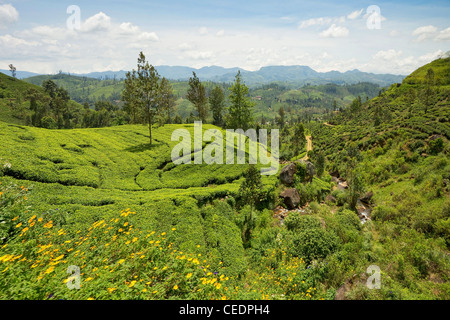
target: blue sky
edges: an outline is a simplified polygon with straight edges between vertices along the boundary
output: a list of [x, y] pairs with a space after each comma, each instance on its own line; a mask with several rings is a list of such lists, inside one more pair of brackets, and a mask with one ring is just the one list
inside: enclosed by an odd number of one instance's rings
[[[0, 0], [0, 69], [6, 69], [11, 62], [20, 70], [44, 73], [54, 73], [60, 70], [75, 73], [111, 70], [129, 70], [135, 66], [139, 51], [143, 51], [153, 65], [179, 65], [197, 67], [215, 65], [255, 70], [268, 65], [307, 65], [318, 71], [344, 71], [356, 69], [368, 72], [406, 74], [450, 50], [450, 1], [398, 1], [394, 2], [378, 1], [259, 1], [169, 1], [94, 1], [31, 1], [27, 0], [9, 1]], [[80, 10], [79, 28], [72, 29], [67, 26], [67, 20], [72, 16], [66, 12], [69, 5], [76, 5]], [[380, 15], [368, 10], [372, 4], [378, 7]], [[368, 26], [368, 21], [379, 21], [375, 28]]]

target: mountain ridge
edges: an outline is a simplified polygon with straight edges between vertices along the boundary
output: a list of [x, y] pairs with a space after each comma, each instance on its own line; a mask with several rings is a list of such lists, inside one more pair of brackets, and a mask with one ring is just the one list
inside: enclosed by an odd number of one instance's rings
[[[350, 70], [343, 72], [333, 70], [326, 72], [318, 72], [308, 66], [298, 65], [283, 66], [279, 65], [261, 67], [258, 71], [249, 71], [238, 67], [228, 68], [213, 65], [200, 68], [195, 68], [183, 66], [172, 66], [162, 65], [155, 67], [161, 75], [171, 80], [178, 80], [183, 81], [187, 80], [192, 76], [192, 72], [195, 72], [201, 81], [226, 82], [232, 82], [237, 72], [240, 71], [245, 82], [250, 86], [255, 86], [267, 84], [273, 82], [295, 83], [301, 85], [308, 84], [324, 84], [330, 82], [338, 84], [351, 84], [361, 82], [370, 82], [385, 86], [402, 81], [405, 77], [404, 75], [386, 74], [379, 74], [364, 72], [357, 69]], [[76, 76], [80, 76], [99, 79], [124, 79], [127, 71], [120, 70], [118, 71], [110, 71], [83, 73], [66, 73]], [[17, 78], [22, 79], [38, 75], [24, 71], [17, 71]], [[10, 70], [4, 70], [0, 69], [0, 72], [8, 74]]]

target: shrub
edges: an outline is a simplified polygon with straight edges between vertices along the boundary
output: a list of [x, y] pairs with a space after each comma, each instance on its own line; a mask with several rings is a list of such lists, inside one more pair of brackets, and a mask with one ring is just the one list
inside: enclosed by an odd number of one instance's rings
[[301, 215], [299, 211], [294, 211], [289, 214], [284, 221], [284, 223], [286, 227], [289, 231], [302, 231], [310, 229], [319, 228], [321, 227], [321, 223], [318, 217], [307, 215]]
[[435, 155], [436, 155], [443, 150], [444, 146], [444, 142], [442, 138], [438, 138], [434, 140], [432, 140], [429, 142], [429, 146], [430, 154]]
[[338, 247], [340, 243], [339, 239], [333, 232], [329, 232], [321, 228], [314, 228], [303, 230], [292, 235], [292, 244], [291, 251], [294, 256], [302, 257], [308, 263], [315, 259], [320, 259], [324, 258], [331, 253], [335, 251]]

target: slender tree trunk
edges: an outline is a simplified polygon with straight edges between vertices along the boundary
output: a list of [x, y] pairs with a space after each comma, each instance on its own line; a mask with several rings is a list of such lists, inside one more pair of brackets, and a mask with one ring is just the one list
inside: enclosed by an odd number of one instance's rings
[[150, 116], [149, 118], [149, 124], [148, 122], [149, 128], [149, 133], [150, 141], [150, 145], [152, 145], [152, 121]]

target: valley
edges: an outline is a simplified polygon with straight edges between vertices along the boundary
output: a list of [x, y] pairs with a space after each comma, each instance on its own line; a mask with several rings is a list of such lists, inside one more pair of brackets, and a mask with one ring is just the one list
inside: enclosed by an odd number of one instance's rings
[[[199, 300], [220, 299], [243, 300], [269, 299], [292, 300], [379, 300], [450, 299], [450, 243], [450, 58], [441, 58], [423, 66], [401, 80], [384, 87], [368, 82], [348, 84], [325, 83], [293, 86], [271, 83], [248, 88], [237, 73], [234, 82], [190, 81], [170, 80], [172, 100], [160, 100], [172, 106], [149, 118], [150, 109], [138, 109], [139, 103], [132, 99], [138, 90], [124, 80], [100, 80], [70, 75], [36, 76], [21, 81], [0, 73], [0, 299], [176, 299]], [[203, 120], [202, 135], [209, 129], [225, 133], [234, 123], [245, 124], [247, 128], [267, 129], [271, 137], [280, 130], [280, 170], [274, 175], [260, 175], [261, 164], [173, 164], [171, 152], [178, 143], [171, 138], [176, 129], [187, 130], [191, 140], [189, 156], [193, 159], [214, 143], [203, 138], [200, 149], [195, 149], [193, 121]], [[382, 288], [374, 290], [367, 286], [367, 268], [375, 264], [381, 269]], [[70, 290], [77, 283], [66, 273], [69, 265], [79, 269], [80, 290]], [[226, 97], [218, 103], [210, 98], [216, 87]], [[235, 101], [252, 116], [248, 122], [241, 122], [246, 113], [238, 113]], [[205, 94], [203, 99], [192, 99], [194, 89]], [[233, 153], [239, 147], [232, 141]], [[251, 150], [245, 147], [246, 160]]]

